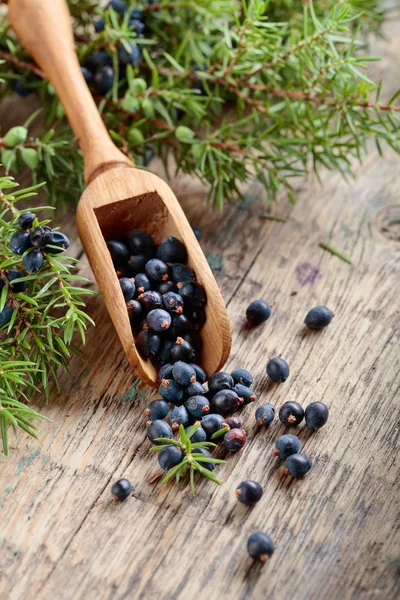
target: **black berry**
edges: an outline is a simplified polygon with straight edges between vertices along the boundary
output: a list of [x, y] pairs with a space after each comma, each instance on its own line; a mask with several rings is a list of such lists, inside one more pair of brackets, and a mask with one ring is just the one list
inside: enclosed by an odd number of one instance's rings
[[120, 479], [112, 485], [111, 491], [113, 499], [116, 501], [122, 502], [128, 498], [132, 491], [132, 486], [130, 482], [126, 479]]
[[241, 482], [237, 488], [235, 494], [239, 502], [248, 506], [253, 506], [261, 499], [263, 492], [261, 485], [257, 482], [252, 480], [246, 480]]
[[163, 241], [157, 249], [157, 257], [163, 261], [169, 263], [186, 263], [187, 259], [187, 252], [186, 247], [181, 241], [174, 237], [170, 236], [163, 240]]
[[305, 414], [303, 409], [301, 405], [297, 402], [293, 401], [289, 401], [282, 405], [279, 411], [279, 419], [283, 424], [287, 426], [296, 425], [300, 424], [303, 419]]
[[246, 316], [247, 320], [251, 325], [255, 326], [260, 324], [266, 321], [270, 317], [271, 313], [271, 308], [269, 303], [264, 300], [255, 300], [249, 305], [246, 312]]
[[274, 550], [274, 545], [271, 539], [268, 535], [261, 532], [257, 532], [249, 536], [247, 544], [248, 554], [255, 560], [263, 563], [267, 561], [269, 557], [273, 554]]
[[274, 358], [269, 360], [266, 366], [266, 370], [269, 377], [275, 382], [281, 383], [287, 380], [289, 376], [290, 371], [289, 366], [285, 360], [281, 358]]
[[25, 213], [21, 213], [18, 219], [18, 224], [23, 230], [27, 230], [32, 228], [34, 220], [36, 219], [36, 215], [34, 213], [30, 212], [23, 212]]
[[313, 402], [307, 406], [305, 412], [305, 416], [306, 424], [312, 429], [316, 430], [320, 428], [325, 425], [328, 419], [329, 415], [329, 409], [324, 403], [320, 402]]
[[318, 330], [322, 329], [328, 325], [331, 321], [334, 315], [334, 314], [329, 308], [322, 306], [317, 306], [309, 311], [304, 321], [305, 324], [309, 329]]

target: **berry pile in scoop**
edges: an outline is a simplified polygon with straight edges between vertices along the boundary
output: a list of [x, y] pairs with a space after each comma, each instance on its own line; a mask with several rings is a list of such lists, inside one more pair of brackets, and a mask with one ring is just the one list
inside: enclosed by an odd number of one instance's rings
[[18, 255], [23, 255], [22, 261], [24, 269], [29, 273], [34, 273], [38, 271], [43, 264], [45, 254], [55, 255], [61, 253], [69, 247], [70, 242], [67, 236], [59, 231], [55, 231], [46, 225], [39, 225], [35, 214], [30, 212], [24, 212], [19, 216], [18, 223], [21, 229], [17, 231], [11, 236], [10, 243], [10, 247], [12, 252]]
[[[179, 361], [201, 363], [202, 342], [200, 331], [206, 320], [205, 307], [207, 303], [206, 293], [202, 285], [197, 282], [195, 272], [186, 264], [188, 256], [185, 245], [179, 240], [172, 236], [165, 238], [158, 247], [146, 231], [134, 230], [123, 240], [109, 240], [107, 245], [117, 273], [135, 337], [138, 350], [143, 358], [150, 358], [155, 365], [162, 365]], [[174, 391], [170, 390], [165, 393], [173, 396]]]

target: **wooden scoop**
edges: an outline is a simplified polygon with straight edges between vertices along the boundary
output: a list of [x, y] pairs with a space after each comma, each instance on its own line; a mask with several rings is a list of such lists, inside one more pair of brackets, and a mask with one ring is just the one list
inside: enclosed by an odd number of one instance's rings
[[20, 41], [47, 75], [64, 107], [72, 128], [78, 139], [84, 158], [84, 176], [87, 187], [79, 202], [77, 210], [77, 227], [83, 245], [100, 290], [104, 295], [106, 305], [131, 366], [140, 377], [152, 386], [156, 384], [157, 372], [149, 360], [143, 360], [137, 351], [123, 295], [105, 241], [121, 238], [134, 229], [145, 229], [158, 244], [167, 236], [172, 235], [180, 239], [187, 247], [189, 265], [195, 270], [198, 280], [206, 289], [208, 300], [206, 308], [207, 319], [202, 331], [204, 345], [202, 366], [209, 375], [222, 367], [229, 355], [231, 344], [231, 332], [226, 308], [211, 270], [188, 222], [175, 196], [167, 184], [156, 175], [135, 168], [128, 158], [113, 144], [82, 75], [75, 51], [69, 11], [65, 0], [9, 0], [9, 19]]

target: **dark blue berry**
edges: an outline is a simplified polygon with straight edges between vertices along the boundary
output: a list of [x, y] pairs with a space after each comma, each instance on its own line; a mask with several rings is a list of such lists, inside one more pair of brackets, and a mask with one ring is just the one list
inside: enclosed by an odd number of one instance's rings
[[181, 296], [174, 292], [168, 292], [163, 295], [163, 303], [165, 308], [170, 312], [178, 313], [179, 314], [183, 312], [183, 308], [184, 302]]
[[111, 8], [118, 13], [122, 15], [126, 12], [128, 8], [123, 0], [110, 0], [110, 1], [107, 6], [107, 8]]
[[158, 459], [161, 469], [168, 470], [179, 464], [183, 460], [183, 455], [182, 450], [178, 447], [174, 445], [166, 445], [158, 454]]
[[119, 62], [123, 65], [130, 65], [135, 66], [139, 62], [141, 55], [141, 51], [138, 45], [134, 43], [130, 43], [128, 49], [122, 44], [119, 45], [118, 50], [118, 56]]
[[182, 333], [181, 337], [189, 343], [192, 347], [194, 351], [199, 360], [199, 358], [202, 351], [203, 345], [203, 341], [201, 336], [199, 332], [193, 330], [189, 330], [183, 333]]
[[104, 50], [98, 50], [89, 56], [86, 61], [84, 66], [93, 72], [99, 67], [110, 66], [112, 63], [112, 59], [110, 55]]
[[30, 240], [30, 233], [27, 231], [16, 231], [11, 237], [10, 241], [10, 245], [11, 251], [16, 254], [21, 255], [27, 250], [33, 246]]
[[94, 22], [94, 28], [96, 33], [98, 33], [102, 32], [105, 28], [105, 20], [106, 19], [102, 18], [97, 20]]
[[181, 241], [174, 237], [171, 236], [164, 239], [162, 243], [158, 246], [156, 256], [161, 260], [167, 263], [186, 263], [187, 259], [187, 252], [186, 247]]
[[261, 485], [257, 482], [252, 480], [246, 480], [241, 482], [237, 488], [235, 494], [239, 502], [245, 505], [249, 506], [253, 506], [261, 499], [263, 492]]
[[236, 417], [229, 417], [225, 419], [226, 424], [231, 428], [229, 429], [241, 429], [242, 427], [242, 422], [240, 418]]
[[318, 330], [322, 329], [328, 325], [331, 321], [334, 315], [334, 314], [329, 308], [322, 306], [317, 306], [309, 311], [306, 317], [304, 322], [306, 326], [310, 329], [314, 330]]
[[241, 384], [237, 384], [231, 389], [240, 397], [238, 398], [242, 398], [245, 405], [255, 401], [257, 399], [255, 393], [249, 388]]
[[142, 12], [140, 9], [136, 8], [134, 8], [131, 13], [130, 18], [131, 19], [135, 19], [141, 21], [143, 16]]
[[5, 305], [2, 311], [0, 311], [0, 327], [2, 327], [6, 325], [10, 322], [11, 319], [13, 314], [13, 310], [10, 306], [6, 305]]
[[18, 219], [18, 224], [23, 230], [27, 230], [32, 228], [34, 220], [36, 219], [36, 215], [34, 213], [30, 212], [23, 212], [25, 213], [21, 213]]
[[265, 425], [266, 426], [270, 424], [274, 420], [275, 414], [275, 407], [272, 405], [267, 403], [261, 405], [256, 409], [255, 416], [256, 422], [261, 426]]
[[215, 373], [209, 378], [208, 385], [209, 390], [212, 395], [224, 389], [231, 389], [234, 384], [232, 376], [225, 372], [222, 371]]
[[120, 479], [112, 485], [111, 492], [114, 500], [122, 502], [128, 498], [132, 491], [132, 486], [130, 482], [126, 479]]
[[192, 281], [197, 280], [194, 271], [188, 266], [184, 264], [179, 263], [175, 263], [171, 265], [170, 270], [171, 279], [176, 283], [183, 283], [188, 281]]
[[11, 81], [11, 86], [14, 92], [16, 92], [19, 96], [23, 97], [27, 97], [33, 90], [28, 89], [25, 85], [23, 79], [20, 77]]
[[301, 446], [300, 441], [296, 435], [286, 434], [281, 436], [276, 440], [275, 447], [273, 454], [280, 457], [284, 461], [290, 456], [299, 452]]
[[147, 259], [144, 255], [134, 255], [129, 258], [128, 263], [129, 267], [131, 268], [134, 274], [140, 273], [144, 270]]
[[250, 388], [253, 382], [253, 378], [250, 372], [245, 369], [239, 368], [240, 369], [235, 369], [231, 374], [232, 377], [235, 385], [236, 384], [238, 383]]
[[143, 314], [143, 310], [141, 305], [139, 301], [137, 300], [130, 300], [127, 304], [128, 316], [129, 314], [130, 321], [135, 322], [142, 318]]
[[209, 439], [212, 435], [218, 431], [220, 431], [225, 425], [225, 420], [220, 414], [216, 414], [212, 413], [204, 416], [201, 420], [201, 425], [203, 429], [204, 429]]
[[201, 384], [205, 383], [205, 382], [207, 378], [206, 374], [202, 368], [200, 366], [193, 363], [191, 363], [191, 365], [194, 369], [196, 373], [196, 377], [197, 381], [201, 383]]
[[194, 309], [190, 312], [189, 317], [195, 330], [199, 330], [202, 328], [206, 321], [206, 313], [204, 309], [202, 308], [198, 308], [200, 309]]
[[305, 415], [304, 410], [301, 405], [297, 402], [293, 401], [289, 401], [282, 405], [279, 411], [279, 420], [288, 427], [292, 425], [298, 425], [303, 420]]
[[247, 437], [245, 431], [241, 429], [235, 428], [226, 433], [224, 436], [224, 443], [227, 448], [230, 452], [234, 452], [238, 451], [243, 448], [246, 442]]
[[306, 424], [312, 429], [316, 430], [320, 428], [325, 425], [328, 419], [329, 413], [329, 409], [324, 403], [320, 402], [313, 402], [307, 406], [305, 412], [305, 416]]
[[34, 249], [27, 253], [23, 258], [23, 265], [26, 270], [30, 273], [35, 273], [40, 269], [43, 264], [44, 260], [44, 256], [42, 252], [38, 249]]
[[159, 387], [159, 392], [162, 397], [166, 400], [175, 404], [178, 404], [182, 400], [183, 396], [183, 387], [177, 383], [174, 379], [163, 379]]
[[[209, 451], [203, 448], [195, 448], [192, 453], [201, 454], [207, 458], [212, 458], [212, 456]], [[199, 463], [203, 467], [211, 471], [213, 471], [215, 467], [215, 463], [203, 462], [199, 459], [197, 459]]]
[[162, 296], [156, 291], [151, 290], [139, 295], [138, 299], [141, 304], [146, 312], [162, 307]]
[[136, 290], [134, 281], [135, 280], [124, 277], [119, 279], [119, 283], [125, 300], [127, 302], [133, 299]]
[[50, 240], [49, 245], [44, 248], [47, 253], [52, 254], [58, 254], [62, 252], [67, 249], [70, 245], [70, 241], [68, 237], [64, 233], [57, 231], [52, 231]]
[[156, 258], [148, 260], [145, 266], [145, 271], [147, 275], [151, 280], [155, 282], [159, 282], [167, 280], [169, 276], [168, 273], [168, 266], [162, 261]]
[[158, 399], [149, 403], [146, 408], [144, 412], [146, 416], [151, 421], [164, 419], [169, 413], [169, 406], [168, 402], [162, 399]]
[[169, 292], [173, 292], [177, 293], [177, 288], [176, 284], [172, 281], [167, 280], [169, 281], [163, 281], [159, 283], [153, 284], [153, 285], [158, 292], [162, 295], [163, 295]]
[[163, 379], [172, 379], [173, 377], [172, 372], [173, 374], [173, 368], [174, 364], [172, 363], [167, 363], [162, 366], [159, 371], [158, 379], [161, 381]]
[[270, 317], [271, 313], [271, 308], [268, 302], [264, 300], [255, 300], [249, 305], [246, 312], [246, 316], [247, 320], [251, 325], [255, 326], [260, 324], [266, 321]]
[[142, 35], [145, 29], [145, 27], [144, 23], [139, 20], [134, 18], [129, 21], [128, 25], [129, 29], [130, 29], [135, 32], [137, 36], [138, 36]]
[[129, 251], [125, 244], [122, 242], [113, 240], [107, 241], [107, 246], [114, 264], [116, 267], [128, 261], [130, 256]]
[[192, 229], [195, 236], [199, 242], [202, 236], [202, 231], [200, 227], [196, 226], [192, 226]]
[[187, 386], [185, 390], [185, 394], [186, 398], [189, 398], [193, 396], [199, 396], [206, 395], [207, 393], [205, 389], [199, 381], [194, 381], [196, 382], [191, 383]]
[[84, 78], [85, 82], [89, 85], [92, 83], [93, 79], [93, 75], [92, 71], [88, 68], [84, 66], [81, 66], [81, 72]]
[[304, 476], [311, 468], [312, 464], [309, 458], [306, 454], [302, 453], [296, 453], [291, 455], [285, 460], [284, 465], [286, 470], [286, 474], [290, 474], [291, 476], [296, 478]]
[[94, 85], [97, 90], [100, 94], [105, 94], [112, 88], [114, 80], [114, 73], [113, 68], [109, 65], [105, 65], [96, 72], [94, 76]]
[[143, 330], [136, 336], [136, 344], [139, 351], [142, 357], [147, 358], [153, 358], [157, 355], [160, 350], [161, 346], [161, 340], [160, 336], [155, 333], [148, 330]]
[[45, 246], [51, 242], [52, 235], [52, 231], [50, 228], [43, 226], [38, 226], [31, 231], [30, 236], [31, 245], [36, 248], [40, 248]]
[[172, 429], [169, 424], [162, 420], [155, 420], [147, 427], [147, 437], [153, 444], [158, 445], [162, 443], [162, 442], [155, 441], [159, 438], [165, 438], [172, 439], [173, 435]]
[[224, 413], [231, 412], [237, 408], [241, 403], [241, 402], [238, 396], [234, 391], [230, 390], [220, 390], [212, 399], [212, 406], [214, 411], [218, 413]]
[[191, 365], [181, 361], [177, 361], [173, 366], [172, 374], [174, 379], [181, 385], [185, 387], [192, 383], [196, 381], [196, 373], [194, 369]]
[[185, 303], [185, 307], [196, 308], [202, 308], [206, 305], [207, 301], [206, 293], [202, 285], [195, 281], [188, 281], [179, 286], [179, 293], [182, 297]]
[[[207, 435], [204, 429], [200, 426], [199, 426], [195, 432], [194, 432], [190, 438], [191, 443], [196, 443], [203, 442], [207, 440]], [[190, 428], [186, 428], [186, 432], [187, 434]]]
[[289, 376], [290, 371], [288, 363], [284, 359], [280, 358], [273, 358], [267, 362], [266, 369], [268, 375], [272, 380], [272, 381], [281, 383], [287, 380]]
[[170, 417], [171, 426], [173, 430], [177, 430], [181, 424], [185, 427], [189, 421], [189, 416], [186, 407], [182, 405], [180, 406], [175, 406], [172, 411]]
[[162, 309], [154, 309], [148, 313], [147, 317], [147, 321], [150, 326], [154, 331], [161, 332], [166, 331], [169, 327], [171, 323], [171, 318], [170, 314], [166, 311]]
[[190, 397], [185, 403], [185, 406], [187, 410], [193, 417], [198, 418], [202, 417], [209, 412], [210, 408], [209, 402], [206, 397], [200, 395]]
[[172, 337], [177, 337], [191, 330], [192, 329], [192, 325], [188, 318], [183, 314], [177, 314], [172, 317], [172, 321], [169, 333]]
[[146, 232], [142, 230], [133, 230], [128, 236], [128, 243], [131, 250], [135, 255], [142, 255], [148, 259], [154, 255], [156, 248], [155, 244], [151, 236]]
[[162, 365], [164, 365], [170, 361], [171, 355], [171, 350], [174, 343], [172, 340], [166, 340], [163, 344], [160, 351], [157, 356], [157, 362]]
[[177, 337], [177, 338], [171, 349], [171, 361], [174, 362], [181, 361], [190, 363], [194, 360], [195, 354], [194, 350], [190, 343], [185, 340], [181, 337]]
[[151, 290], [151, 284], [149, 279], [145, 273], [139, 273], [135, 275], [135, 283], [138, 294], [141, 294], [147, 291]]
[[274, 550], [274, 545], [271, 539], [268, 535], [261, 532], [257, 532], [249, 536], [247, 544], [248, 554], [255, 560], [263, 563], [267, 561], [269, 557], [273, 554]]
[[14, 283], [12, 282], [15, 280], [24, 277], [25, 275], [23, 272], [17, 269], [9, 269], [7, 273], [6, 272], [6, 276], [12, 287], [13, 292], [16, 293], [22, 293], [26, 291], [27, 287], [27, 282], [25, 281]]

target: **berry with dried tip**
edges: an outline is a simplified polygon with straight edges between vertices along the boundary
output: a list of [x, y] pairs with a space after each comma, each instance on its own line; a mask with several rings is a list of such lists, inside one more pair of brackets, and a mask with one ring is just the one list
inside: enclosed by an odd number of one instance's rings
[[18, 224], [21, 228], [23, 230], [27, 230], [32, 228], [34, 220], [36, 219], [36, 215], [34, 213], [30, 212], [23, 212], [25, 213], [21, 213], [18, 219]]
[[170, 273], [172, 281], [176, 283], [184, 283], [184, 282], [196, 280], [195, 272], [189, 266], [179, 263], [173, 263], [170, 268]]
[[245, 369], [241, 368], [238, 369], [236, 369], [231, 373], [232, 379], [233, 377], [234, 384], [240, 384], [250, 388], [253, 382], [253, 378], [250, 372]]
[[136, 289], [134, 279], [130, 279], [125, 277], [119, 278], [119, 282], [125, 301], [128, 302], [133, 299], [134, 295], [135, 295]]
[[265, 403], [257, 407], [255, 414], [255, 418], [258, 425], [263, 426], [267, 426], [274, 420], [275, 414], [275, 407], [269, 403]]
[[206, 397], [200, 395], [190, 397], [185, 403], [185, 406], [192, 417], [198, 418], [202, 417], [210, 411], [210, 406], [209, 402]]
[[142, 230], [134, 230], [129, 234], [127, 239], [129, 247], [134, 255], [141, 255], [149, 258], [154, 255], [156, 247], [154, 242], [151, 236], [146, 232]]
[[240, 418], [232, 416], [234, 417], [229, 417], [225, 419], [226, 424], [231, 428], [229, 429], [241, 429], [242, 427], [242, 422]]
[[203, 308], [207, 302], [207, 298], [206, 293], [202, 285], [195, 281], [188, 281], [179, 286], [179, 293], [182, 297], [185, 303], [185, 306], [190, 307], [193, 309], [198, 308]]
[[268, 320], [271, 314], [271, 307], [269, 303], [264, 300], [256, 300], [251, 302], [246, 311], [246, 316], [247, 320], [251, 325], [256, 326]]
[[36, 272], [40, 269], [43, 264], [44, 260], [44, 256], [40, 249], [34, 249], [29, 252], [23, 257], [23, 265], [27, 272], [32, 273], [32, 274]]
[[194, 360], [195, 354], [194, 350], [190, 343], [185, 340], [181, 337], [177, 337], [177, 338], [171, 349], [171, 361], [174, 362], [181, 361], [190, 363]]
[[114, 266], [118, 266], [128, 261], [129, 259], [129, 251], [125, 244], [122, 242], [114, 240], [107, 241], [107, 247], [110, 253]]
[[155, 420], [148, 426], [147, 433], [148, 438], [153, 444], [158, 445], [162, 443], [157, 441], [158, 438], [165, 438], [172, 439], [173, 435], [172, 429], [169, 424], [162, 420]]
[[331, 321], [334, 316], [334, 312], [328, 308], [323, 306], [317, 306], [310, 310], [306, 316], [304, 322], [306, 326], [310, 329], [315, 330], [320, 330], [326, 327]]
[[[203, 448], [195, 448], [192, 453], [200, 454], [204, 455], [207, 458], [212, 458], [211, 454], [207, 449]], [[213, 471], [215, 467], [215, 463], [204, 462], [200, 462], [201, 466], [211, 471]]]
[[278, 456], [284, 461], [290, 456], [299, 452], [301, 446], [300, 441], [296, 435], [286, 434], [281, 436], [276, 440], [275, 448], [272, 453], [276, 456]]
[[244, 430], [235, 428], [227, 432], [224, 436], [224, 441], [225, 445], [230, 452], [235, 452], [241, 450], [244, 446], [246, 442], [247, 437]]
[[286, 459], [284, 463], [285, 469], [285, 474], [297, 478], [303, 477], [311, 468], [312, 464], [309, 458], [306, 454], [302, 453], [296, 453], [291, 455]]
[[279, 419], [283, 424], [287, 426], [296, 425], [300, 424], [304, 418], [305, 413], [301, 405], [297, 402], [293, 401], [289, 401], [282, 405], [279, 411]]
[[205, 371], [198, 365], [194, 364], [196, 363], [191, 363], [191, 365], [194, 369], [196, 373], [196, 377], [197, 381], [201, 383], [201, 384], [205, 383], [205, 382], [207, 378]]
[[123, 478], [114, 483], [111, 488], [112, 498], [116, 501], [122, 502], [128, 498], [132, 491], [132, 486], [129, 480]]
[[202, 396], [207, 394], [207, 393], [204, 387], [197, 381], [195, 381], [187, 386], [185, 390], [185, 394], [186, 398], [189, 398], [193, 396]]
[[204, 416], [201, 420], [201, 425], [203, 429], [204, 429], [209, 439], [212, 435], [226, 426], [225, 420], [221, 415], [212, 413]]
[[157, 282], [165, 281], [169, 279], [168, 270], [168, 266], [162, 261], [156, 258], [153, 258], [148, 261], [145, 266], [145, 270], [146, 274], [152, 281]]
[[127, 308], [129, 317], [131, 321], [137, 322], [139, 319], [143, 317], [143, 311], [142, 306], [138, 300], [130, 300], [127, 304]]
[[169, 263], [186, 263], [187, 259], [187, 252], [186, 247], [181, 241], [174, 237], [171, 236], [164, 239], [162, 243], [157, 248], [156, 256], [163, 261]]
[[183, 458], [183, 454], [181, 449], [174, 445], [166, 445], [158, 454], [158, 459], [161, 469], [168, 470], [179, 464]]
[[162, 399], [158, 399], [149, 403], [146, 408], [144, 412], [146, 416], [150, 421], [161, 420], [167, 416], [169, 412], [169, 406], [168, 402]]
[[151, 290], [151, 284], [149, 279], [145, 273], [139, 273], [135, 275], [135, 283], [138, 294], [141, 294], [147, 291]]
[[177, 361], [173, 366], [172, 371], [172, 375], [176, 382], [185, 387], [192, 383], [196, 381], [196, 373], [194, 369], [191, 365], [186, 363], [182, 361]]
[[[204, 429], [201, 426], [197, 428], [197, 429], [191, 437], [190, 439], [191, 443], [194, 443], [203, 442], [207, 440], [207, 435]], [[185, 430], [187, 434], [190, 428], [188, 428]]]
[[159, 335], [149, 330], [144, 330], [140, 331], [136, 338], [136, 344], [139, 351], [142, 357], [146, 358], [150, 357], [151, 358], [155, 357], [159, 351], [161, 346], [161, 339]]
[[147, 317], [147, 321], [149, 325], [154, 331], [158, 332], [162, 332], [167, 330], [171, 324], [171, 318], [170, 314], [166, 311], [162, 309], [154, 309], [148, 313]]
[[262, 486], [258, 482], [251, 480], [246, 480], [241, 482], [237, 488], [235, 494], [239, 502], [245, 505], [249, 506], [253, 506], [261, 499], [263, 492]]
[[51, 242], [52, 232], [50, 228], [46, 226], [38, 226], [31, 231], [30, 236], [31, 245], [36, 248], [40, 248], [45, 246]]
[[316, 430], [324, 426], [328, 420], [329, 414], [329, 409], [324, 403], [320, 402], [314, 402], [309, 404], [306, 408], [305, 413], [305, 418], [307, 426], [314, 430]]
[[142, 306], [145, 311], [150, 311], [162, 307], [162, 296], [158, 292], [151, 290], [147, 291], [137, 297]]
[[268, 375], [272, 381], [280, 383], [286, 381], [289, 376], [290, 372], [289, 365], [284, 359], [280, 358], [273, 358], [268, 361], [266, 366], [266, 370]]
[[10, 306], [6, 305], [5, 305], [0, 313], [0, 327], [3, 327], [9, 323], [11, 319], [13, 314], [13, 310]]
[[162, 296], [164, 308], [170, 312], [178, 313], [179, 314], [183, 312], [184, 301], [180, 295], [174, 292], [168, 292]]
[[189, 419], [188, 410], [182, 405], [180, 406], [175, 406], [172, 411], [170, 417], [170, 421], [173, 432], [177, 430], [181, 424], [184, 426], [188, 425]]
[[30, 235], [29, 231], [17, 231], [10, 237], [10, 248], [13, 253], [20, 255], [24, 254], [25, 251], [32, 247], [32, 244], [30, 240]]
[[166, 400], [175, 404], [179, 404], [183, 397], [183, 387], [177, 383], [174, 379], [163, 379], [159, 387], [159, 392], [162, 397]]
[[212, 399], [212, 407], [215, 412], [220, 413], [226, 413], [231, 412], [237, 408], [242, 402], [241, 400], [235, 392], [231, 390], [220, 390]]
[[271, 539], [268, 535], [261, 532], [257, 532], [249, 536], [247, 544], [248, 554], [255, 560], [263, 563], [267, 561], [269, 557], [273, 554], [274, 550], [274, 545]]
[[250, 403], [255, 401], [257, 398], [254, 392], [249, 388], [241, 384], [237, 384], [232, 388], [234, 392], [236, 392], [240, 399], [241, 398], [242, 398], [245, 405], [250, 404]]
[[220, 391], [225, 389], [227, 390], [232, 388], [234, 384], [232, 376], [225, 372], [222, 371], [215, 373], [209, 378], [208, 385], [209, 390], [211, 394], [215, 394]]

